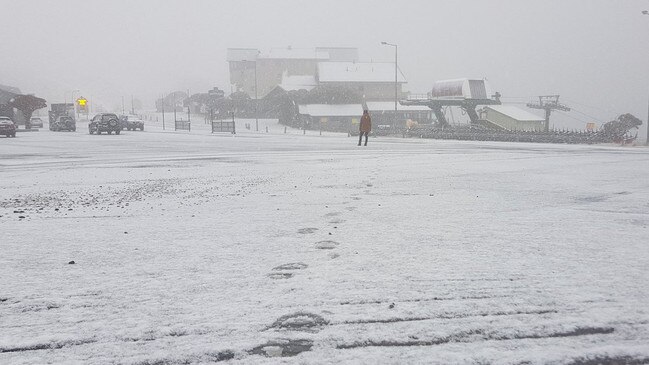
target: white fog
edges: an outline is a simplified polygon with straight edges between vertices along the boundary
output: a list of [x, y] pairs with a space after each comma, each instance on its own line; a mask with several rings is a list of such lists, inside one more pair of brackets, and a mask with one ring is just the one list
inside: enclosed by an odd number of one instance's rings
[[649, 162], [649, 1], [511, 1], [218, 1], [0, 0], [0, 364], [539, 364], [649, 364]]

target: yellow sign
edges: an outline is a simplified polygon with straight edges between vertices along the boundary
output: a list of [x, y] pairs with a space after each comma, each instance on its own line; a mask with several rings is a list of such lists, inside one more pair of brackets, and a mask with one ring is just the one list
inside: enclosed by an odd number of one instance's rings
[[77, 98], [77, 102], [79, 106], [86, 106], [87, 102], [87, 99], [83, 98], [79, 98], [78, 100]]

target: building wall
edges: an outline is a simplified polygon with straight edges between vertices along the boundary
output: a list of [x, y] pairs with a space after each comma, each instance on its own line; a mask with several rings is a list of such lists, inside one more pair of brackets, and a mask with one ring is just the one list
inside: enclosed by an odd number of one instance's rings
[[[336, 87], [345, 87], [354, 90], [363, 96], [364, 96], [365, 101], [394, 101], [395, 96], [394, 87], [394, 83], [361, 83], [339, 82], [321, 82], [322, 85], [328, 85]], [[404, 99], [407, 95], [402, 90], [402, 84], [398, 83], [397, 91], [398, 99]]]
[[230, 61], [230, 81], [237, 89], [245, 92], [253, 99], [255, 95], [255, 67], [257, 75], [257, 92], [258, 98], [262, 98], [281, 83], [285, 71], [289, 76], [298, 75], [306, 75], [315, 76], [317, 67], [317, 60], [301, 59], [284, 59], [258, 58], [255, 65], [255, 61]]
[[532, 121], [520, 121], [508, 116], [498, 112], [490, 109], [486, 109], [483, 117], [488, 120], [508, 130], [515, 131], [544, 131], [544, 120]]

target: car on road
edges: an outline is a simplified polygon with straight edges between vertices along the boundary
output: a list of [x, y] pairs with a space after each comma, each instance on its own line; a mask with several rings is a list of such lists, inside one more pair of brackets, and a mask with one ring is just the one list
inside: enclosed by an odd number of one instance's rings
[[43, 122], [41, 118], [37, 117], [32, 117], [29, 122], [31, 126], [32, 127], [43, 128]]
[[142, 131], [144, 130], [144, 122], [138, 117], [134, 115], [125, 115], [127, 116], [122, 116], [123, 126], [123, 128], [125, 128], [130, 131], [133, 130], [133, 131], [138, 129]]
[[68, 116], [58, 116], [53, 122], [49, 124], [49, 131], [62, 131], [64, 130], [69, 131], [76, 131], [76, 122], [72, 117]]
[[7, 137], [15, 137], [16, 135], [16, 126], [12, 120], [8, 117], [0, 116], [0, 134], [4, 134]]
[[122, 127], [120, 120], [116, 114], [112, 113], [99, 113], [92, 118], [89, 123], [89, 134], [94, 134], [95, 133], [99, 135], [103, 132], [106, 132], [111, 135], [113, 131], [116, 134], [120, 134]]

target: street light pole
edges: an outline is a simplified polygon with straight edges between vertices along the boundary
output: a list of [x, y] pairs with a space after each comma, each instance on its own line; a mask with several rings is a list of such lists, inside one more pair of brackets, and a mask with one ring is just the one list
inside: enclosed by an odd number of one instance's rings
[[[647, 100], [647, 140], [645, 141], [645, 145], [648, 146], [649, 146], [649, 100]], [[649, 10], [643, 10], [642, 13], [644, 15], [649, 15]]]
[[393, 128], [396, 127], [396, 123], [398, 110], [398, 45], [389, 43], [387, 42], [381, 42], [382, 45], [393, 46], [395, 49], [395, 62], [394, 60], [395, 67], [394, 98], [394, 111], [395, 113], [394, 118], [395, 122], [394, 123]]
[[255, 59], [254, 66], [255, 89], [255, 111], [256, 129], [257, 133], [259, 131], [258, 118], [258, 95], [257, 88], [258, 90], [257, 77], [257, 59]]
[[[73, 105], [73, 116], [75, 119], [76, 120], [78, 116], [77, 117], [76, 108], [76, 104], [74, 98], [74, 93], [79, 91], [81, 90], [75, 89], [73, 90], [71, 90], [71, 102]], [[64, 92], [64, 104], [67, 104], [67, 97]], [[67, 116], [67, 109], [68, 111], [67, 105], [65, 105], [66, 114]]]

